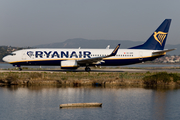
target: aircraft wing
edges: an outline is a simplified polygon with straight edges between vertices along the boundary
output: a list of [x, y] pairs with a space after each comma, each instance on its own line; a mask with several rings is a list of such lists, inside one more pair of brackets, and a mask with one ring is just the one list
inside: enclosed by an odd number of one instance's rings
[[97, 63], [98, 65], [98, 62], [103, 62], [102, 59], [105, 58], [109, 57], [114, 56], [116, 55], [118, 50], [120, 46], [120, 44], [117, 45], [117, 46], [110, 55], [97, 57], [91, 58], [82, 59], [77, 61], [78, 64], [88, 64]]
[[174, 49], [162, 50], [163, 51], [153, 52], [153, 54], [159, 54], [172, 51], [177, 49], [175, 47]]

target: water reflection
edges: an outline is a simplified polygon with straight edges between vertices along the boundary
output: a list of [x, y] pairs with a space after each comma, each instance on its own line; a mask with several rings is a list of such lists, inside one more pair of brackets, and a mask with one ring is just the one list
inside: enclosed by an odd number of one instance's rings
[[[1, 95], [0, 104], [0, 115], [2, 119], [35, 119], [33, 118], [40, 119], [76, 119], [111, 119], [157, 119], [161, 120], [168, 119], [175, 119], [180, 117], [179, 112], [180, 109], [176, 106], [179, 106], [180, 92], [179, 88], [144, 88], [122, 87], [106, 87], [108, 88], [100, 87], [71, 87], [49, 86], [5, 86], [0, 88], [0, 97]], [[98, 102], [103, 103], [102, 108], [93, 108], [63, 109], [59, 109], [59, 105], [65, 103], [78, 103], [80, 102]]]

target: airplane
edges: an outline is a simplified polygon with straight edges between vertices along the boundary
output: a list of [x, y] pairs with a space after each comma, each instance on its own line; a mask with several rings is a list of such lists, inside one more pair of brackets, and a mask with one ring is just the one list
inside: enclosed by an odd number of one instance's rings
[[109, 45], [106, 49], [80, 49], [82, 48], [74, 49], [61, 49], [57, 48], [49, 49], [51, 48], [45, 49], [40, 48], [32, 49], [28, 49], [18, 50], [11, 53], [11, 54], [4, 57], [3, 60], [4, 61], [11, 64], [16, 67], [19, 67], [19, 70], [22, 70], [21, 66], [60, 66], [62, 70], [63, 69], [76, 69], [80, 67], [85, 67], [85, 71], [89, 72], [91, 71], [90, 67], [93, 66], [116, 66], [127, 65], [145, 62], [146, 61], [151, 61], [155, 59], [163, 56], [167, 54], [165, 53], [176, 49], [164, 49], [171, 21], [171, 19], [165, 19], [162, 23], [149, 38], [144, 44], [136, 46], [126, 49], [119, 49], [120, 45], [119, 43], [114, 49], [109, 49]]

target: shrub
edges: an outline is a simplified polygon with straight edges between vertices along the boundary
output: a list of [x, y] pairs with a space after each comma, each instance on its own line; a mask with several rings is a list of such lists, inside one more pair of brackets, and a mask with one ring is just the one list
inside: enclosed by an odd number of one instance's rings
[[162, 82], [167, 83], [171, 81], [170, 76], [167, 72], [160, 72], [158, 73], [152, 76], [155, 76], [153, 77], [157, 79], [157, 81], [164, 81]]
[[149, 86], [153, 86], [157, 85], [157, 80], [153, 77], [155, 76], [147, 76], [143, 78], [144, 82], [145, 85]]
[[180, 78], [177, 73], [170, 73], [170, 75], [169, 73], [170, 77], [172, 77], [174, 82], [176, 82], [180, 80]]
[[61, 80], [67, 80], [67, 77], [62, 77]]
[[149, 70], [148, 72], [147, 70], [146, 74], [150, 74]]
[[158, 84], [158, 82], [161, 83], [169, 83], [171, 80], [172, 77], [174, 82], [175, 79], [177, 81], [179, 78], [180, 77], [175, 75], [169, 74], [166, 72], [160, 72], [158, 73], [157, 73], [153, 75], [149, 76], [146, 76], [142, 79], [144, 80], [144, 84], [148, 85], [149, 86], [153, 86]]

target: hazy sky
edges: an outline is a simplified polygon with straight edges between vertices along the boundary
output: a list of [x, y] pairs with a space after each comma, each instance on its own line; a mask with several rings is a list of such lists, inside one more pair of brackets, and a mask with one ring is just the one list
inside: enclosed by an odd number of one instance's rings
[[162, 22], [164, 19], [168, 18], [172, 19], [172, 21], [167, 41], [168, 44], [180, 44], [180, 4], [180, 0], [0, 0], [0, 45], [23, 46], [30, 46], [64, 41], [68, 39], [79, 38], [91, 39], [122, 40], [146, 41], [147, 39]]

